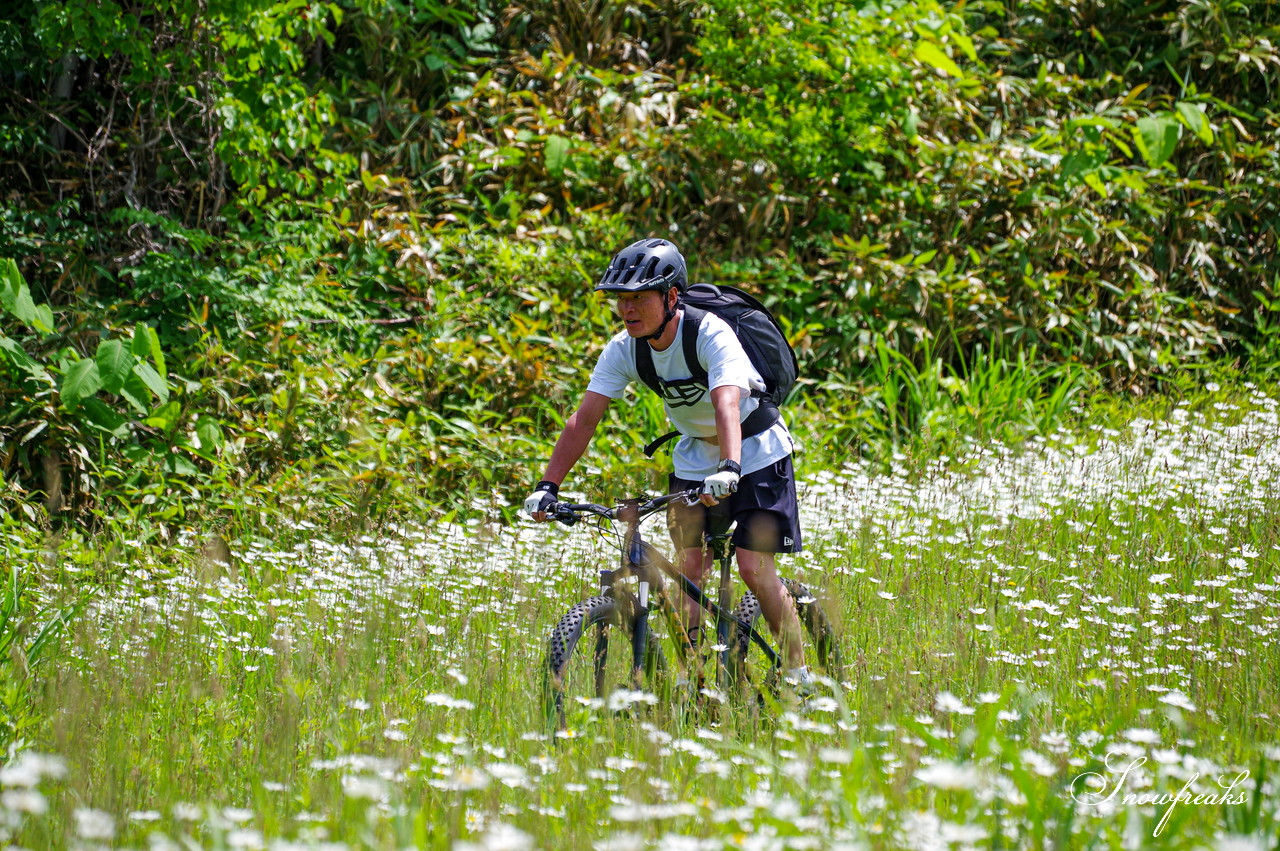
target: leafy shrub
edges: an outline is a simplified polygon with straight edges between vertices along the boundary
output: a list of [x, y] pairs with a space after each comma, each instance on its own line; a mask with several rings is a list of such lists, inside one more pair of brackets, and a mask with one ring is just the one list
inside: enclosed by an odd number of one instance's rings
[[[92, 474], [111, 476], [121, 456], [142, 469], [150, 462], [167, 473], [182, 474], [192, 469], [185, 456], [207, 454], [222, 434], [215, 420], [199, 415], [190, 433], [179, 429], [180, 406], [173, 399], [158, 335], [149, 325], [137, 325], [131, 335], [99, 334], [84, 328], [56, 336], [52, 309], [35, 301], [14, 260], [0, 260], [0, 307], [27, 329], [16, 339], [0, 332], [0, 375], [5, 376], [6, 404], [0, 427], [6, 447], [3, 475], [42, 493], [46, 510], [52, 515], [73, 507], [96, 507], [98, 482]], [[128, 475], [138, 487], [144, 486], [135, 472]]]
[[[1005, 420], [1044, 430], [1091, 369], [1115, 387], [1142, 389], [1218, 353], [1273, 359], [1280, 165], [1270, 93], [1278, 82], [1274, 6], [1256, 3], [967, 3], [903, 0], [878, 5], [652, 0], [630, 4], [346, 0], [317, 6], [258, 0], [38, 4], [23, 0], [0, 32], [0, 256], [9, 257], [6, 312], [22, 324], [1, 342], [5, 494], [48, 494], [59, 470], [76, 516], [183, 518], [191, 509], [246, 518], [319, 500], [374, 517], [397, 506], [430, 507], [425, 492], [499, 487], [541, 456], [615, 322], [584, 292], [613, 249], [643, 234], [670, 234], [685, 250], [697, 278], [741, 284], [760, 293], [781, 318], [802, 357], [806, 410], [827, 412], [851, 446], [1000, 434]], [[611, 421], [618, 457], [593, 457], [596, 468], [636, 476], [624, 457], [660, 414], [642, 397], [636, 415]]]

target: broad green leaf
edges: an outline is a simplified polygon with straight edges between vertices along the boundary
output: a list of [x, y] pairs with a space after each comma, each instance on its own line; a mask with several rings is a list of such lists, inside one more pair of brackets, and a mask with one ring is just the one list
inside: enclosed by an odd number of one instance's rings
[[181, 406], [176, 402], [170, 402], [161, 406], [142, 422], [146, 425], [157, 428], [166, 433], [170, 433], [176, 424], [181, 413]]
[[169, 388], [164, 379], [147, 363], [139, 361], [133, 367], [133, 372], [162, 403], [167, 402], [169, 398]]
[[64, 373], [59, 391], [62, 405], [69, 410], [75, 409], [83, 400], [96, 394], [102, 386], [96, 361], [83, 359], [74, 362]]
[[53, 314], [50, 307], [46, 305], [36, 305], [31, 320], [31, 325], [37, 330], [51, 335], [55, 331]]
[[29, 288], [23, 279], [15, 261], [5, 257], [0, 263], [0, 305], [26, 326], [34, 330], [47, 334], [54, 331], [52, 310], [47, 306], [35, 304]]
[[1082, 179], [1085, 183], [1102, 197], [1109, 197], [1109, 189], [1107, 185], [1103, 180], [1098, 171], [1093, 171], [1083, 175]]
[[199, 474], [199, 470], [184, 456], [176, 452], [171, 452], [165, 459], [165, 468], [169, 472], [181, 475], [195, 476]]
[[1161, 165], [1171, 157], [1175, 149], [1180, 131], [1180, 125], [1175, 117], [1170, 113], [1144, 117], [1138, 120], [1134, 130], [1134, 139], [1140, 153], [1147, 164], [1152, 167]]
[[479, 435], [480, 431], [476, 424], [471, 421], [461, 417], [452, 417], [447, 421], [453, 425], [458, 432], [464, 432], [473, 435]]
[[[1065, 129], [1068, 133], [1080, 128], [1090, 127], [1108, 129], [1116, 129], [1117, 123], [1109, 117], [1101, 115], [1085, 115], [1078, 117], [1074, 117], [1067, 122]], [[1093, 141], [1097, 140], [1096, 136]]]
[[137, 374], [131, 370], [129, 374], [117, 392], [125, 399], [139, 416], [145, 416], [150, 409], [152, 395], [147, 386]]
[[26, 286], [17, 267], [16, 262], [8, 258], [3, 258], [0, 262], [0, 306], [13, 314], [18, 292]]
[[84, 415], [84, 419], [92, 426], [119, 438], [124, 438], [128, 436], [128, 419], [97, 398], [90, 398], [83, 401], [80, 408]]
[[214, 451], [221, 447], [224, 441], [220, 423], [214, 418], [207, 415], [201, 415], [197, 420], [194, 431], [201, 448], [207, 451]]
[[132, 368], [136, 360], [119, 339], [109, 339], [100, 341], [96, 355], [96, 361], [103, 389], [110, 393], [118, 393], [125, 380], [132, 372]]
[[0, 352], [6, 353], [9, 361], [15, 366], [32, 377], [46, 381], [50, 380], [50, 376], [43, 366], [29, 356], [23, 348], [15, 341], [0, 333]]
[[968, 36], [961, 33], [952, 31], [948, 36], [949, 40], [956, 44], [969, 60], [976, 64], [980, 61], [972, 41]]
[[145, 324], [139, 324], [135, 329], [132, 347], [132, 352], [140, 361], [151, 360], [157, 373], [162, 377], [167, 377], [167, 370], [164, 356], [159, 341], [158, 335], [154, 328]]
[[959, 67], [942, 49], [932, 42], [928, 41], [920, 41], [914, 49], [913, 54], [918, 61], [931, 66], [950, 76], [963, 79], [964, 73]]
[[183, 440], [178, 440], [175, 444], [176, 447], [196, 457], [209, 461], [216, 461], [216, 456], [212, 450], [200, 446], [197, 441], [190, 442]]
[[1213, 130], [1207, 117], [1201, 107], [1189, 102], [1178, 102], [1177, 107], [1177, 112], [1183, 123], [1206, 145], [1212, 145], [1214, 140]]
[[553, 135], [547, 137], [545, 145], [545, 161], [548, 172], [554, 176], [559, 177], [563, 174], [570, 161], [570, 143], [568, 139], [560, 136]]
[[918, 134], [919, 113], [915, 110], [911, 108], [908, 112], [903, 122], [903, 131], [907, 138], [912, 139], [916, 138]]

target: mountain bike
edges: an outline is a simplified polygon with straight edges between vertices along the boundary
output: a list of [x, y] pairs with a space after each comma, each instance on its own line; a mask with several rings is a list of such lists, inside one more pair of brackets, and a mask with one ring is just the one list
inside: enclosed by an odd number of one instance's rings
[[[688, 683], [706, 683], [705, 668], [713, 664], [718, 693], [696, 688], [695, 696], [709, 694], [720, 700], [740, 697], [761, 704], [765, 695], [780, 690], [783, 657], [756, 628], [762, 612], [754, 594], [747, 590], [736, 606], [732, 604], [733, 549], [729, 533], [705, 536], [705, 542], [719, 568], [719, 589], [714, 601], [641, 535], [641, 524], [676, 501], [696, 502], [701, 492], [695, 489], [660, 496], [629, 499], [611, 507], [595, 504], [556, 503], [547, 510], [550, 517], [570, 527], [587, 519], [621, 551], [619, 566], [600, 570], [600, 593], [578, 603], [559, 619], [550, 634], [545, 669], [546, 713], [563, 730], [567, 721], [567, 704], [574, 700], [596, 707], [622, 709], [640, 697], [651, 702], [674, 691], [671, 671], [673, 661]], [[806, 652], [828, 676], [839, 681], [843, 668], [837, 632], [816, 596], [798, 581], [781, 579], [808, 634]], [[704, 612], [703, 622], [686, 628], [681, 617], [681, 598], [687, 594]], [[708, 648], [702, 640], [708, 616], [714, 623], [715, 644]], [[588, 652], [579, 652], [579, 644], [593, 628], [595, 642]], [[650, 618], [656, 611], [665, 629], [654, 629]]]

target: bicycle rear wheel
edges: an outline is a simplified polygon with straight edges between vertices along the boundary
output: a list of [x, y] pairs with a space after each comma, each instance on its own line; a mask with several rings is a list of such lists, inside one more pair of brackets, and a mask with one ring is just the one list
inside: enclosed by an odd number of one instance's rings
[[[815, 594], [802, 584], [789, 578], [782, 578], [783, 585], [790, 595], [800, 620], [807, 633], [806, 658], [812, 658], [826, 675], [838, 681], [843, 677], [843, 661], [837, 630]], [[747, 627], [755, 628], [767, 635], [768, 626], [762, 622], [759, 602], [752, 592], [747, 591], [739, 602], [734, 614], [738, 622], [734, 626], [734, 639], [729, 652], [729, 669], [731, 681], [743, 684], [747, 678], [747, 667], [752, 641]]]
[[[640, 671], [635, 670], [633, 649], [639, 606], [635, 596], [628, 591], [617, 597], [600, 595], [576, 604], [559, 620], [550, 635], [546, 660], [544, 689], [546, 716], [559, 729], [566, 729], [569, 714], [577, 704], [600, 710], [629, 708], [630, 701], [620, 697], [611, 701], [618, 689], [651, 689], [654, 678], [666, 665], [655, 635], [649, 634]], [[582, 647], [584, 637], [588, 637], [587, 646]]]

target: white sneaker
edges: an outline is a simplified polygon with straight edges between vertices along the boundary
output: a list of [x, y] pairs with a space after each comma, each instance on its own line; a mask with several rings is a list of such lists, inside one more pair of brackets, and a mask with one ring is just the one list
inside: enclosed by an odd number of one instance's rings
[[798, 696], [805, 697], [813, 695], [817, 689], [817, 684], [809, 667], [807, 665], [789, 669], [783, 678], [794, 690]]

